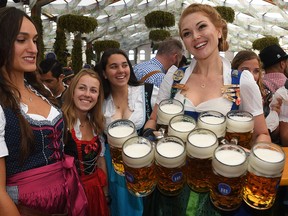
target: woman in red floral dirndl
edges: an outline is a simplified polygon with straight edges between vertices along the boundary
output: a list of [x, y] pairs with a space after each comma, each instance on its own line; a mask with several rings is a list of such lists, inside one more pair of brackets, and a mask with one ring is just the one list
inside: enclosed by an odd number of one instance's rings
[[64, 102], [62, 108], [68, 129], [68, 135], [65, 144], [65, 153], [74, 157], [75, 159], [76, 166], [88, 200], [88, 215], [107, 216], [109, 213], [107, 202], [108, 196], [109, 198], [106, 174], [106, 165], [104, 157], [105, 149], [103, 139], [101, 135], [104, 129], [104, 118], [102, 112], [103, 92], [99, 77], [92, 69], [82, 69], [75, 77], [73, 80], [64, 96]]

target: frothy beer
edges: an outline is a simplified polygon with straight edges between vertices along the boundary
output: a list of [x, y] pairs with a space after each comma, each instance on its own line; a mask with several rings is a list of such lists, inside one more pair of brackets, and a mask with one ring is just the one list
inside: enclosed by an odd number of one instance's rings
[[241, 147], [234, 145], [227, 144], [219, 146], [215, 151], [212, 161], [213, 175], [211, 179], [210, 197], [212, 202], [214, 206], [224, 211], [231, 211], [237, 209], [241, 205], [242, 199], [242, 195], [243, 187], [245, 180], [245, 175], [247, 170], [247, 166], [246, 153]]
[[160, 127], [164, 126], [166, 130], [166, 134], [167, 133], [168, 125], [171, 118], [178, 114], [180, 114], [184, 112], [184, 108], [183, 104], [179, 101], [174, 99], [167, 99], [169, 100], [164, 100], [160, 102], [158, 109], [157, 116], [157, 125], [156, 127], [157, 131]]
[[183, 142], [180, 138], [174, 137], [166, 137], [159, 140], [156, 146], [155, 157], [158, 177], [158, 181], [157, 186], [160, 192], [164, 194], [169, 196], [178, 195], [181, 191], [184, 186], [185, 182], [185, 174], [184, 170], [186, 158], [185, 146]]
[[237, 144], [245, 148], [250, 149], [251, 147], [251, 143], [253, 134], [254, 122], [253, 115], [247, 112], [241, 111], [229, 111], [227, 115], [227, 125], [225, 138], [230, 142], [233, 138], [237, 140]]
[[209, 183], [212, 173], [212, 165], [211, 159], [214, 151], [218, 145], [218, 141], [216, 135], [212, 131], [205, 129], [197, 129], [193, 131], [188, 135], [188, 140], [186, 148], [187, 154], [187, 183], [189, 187], [193, 190], [197, 192], [205, 192], [209, 191]]
[[124, 142], [128, 139], [132, 137], [137, 135], [135, 128], [135, 126], [132, 121], [126, 120], [117, 120], [109, 124], [107, 131], [108, 131], [107, 136], [108, 143], [109, 143], [112, 162], [115, 172], [119, 174], [120, 175], [124, 176], [124, 168], [122, 158], [122, 147]]
[[115, 147], [121, 148], [123, 144], [127, 139], [127, 138], [132, 137], [130, 136], [134, 134], [134, 128], [128, 126], [122, 125], [120, 125], [109, 129], [108, 134], [109, 132], [108, 142], [109, 144]]
[[122, 158], [124, 163], [126, 183], [128, 188], [129, 192], [138, 197], [143, 197], [149, 195], [154, 189], [156, 185], [157, 180], [156, 175], [156, 170], [154, 162], [154, 150], [152, 144], [148, 140], [141, 137], [133, 137], [125, 142], [123, 146]]
[[259, 143], [254, 146], [251, 153], [249, 157], [247, 180], [244, 188], [243, 197], [244, 201], [253, 208], [262, 210], [270, 208], [273, 204], [277, 193], [277, 189], [279, 185], [284, 167], [285, 161], [285, 155], [280, 146], [273, 144], [263, 143]]
[[218, 138], [223, 137], [225, 136], [226, 126], [226, 118], [222, 113], [214, 111], [205, 111], [207, 112], [202, 112], [199, 117], [198, 120], [197, 124], [198, 128], [203, 128], [208, 129], [212, 131], [216, 134]]
[[180, 115], [175, 116], [170, 120], [168, 130], [168, 135], [170, 136], [174, 136], [178, 137], [184, 141], [185, 142], [187, 141], [187, 137], [189, 133], [190, 132], [196, 127], [196, 123], [194, 119], [192, 117], [180, 114]]

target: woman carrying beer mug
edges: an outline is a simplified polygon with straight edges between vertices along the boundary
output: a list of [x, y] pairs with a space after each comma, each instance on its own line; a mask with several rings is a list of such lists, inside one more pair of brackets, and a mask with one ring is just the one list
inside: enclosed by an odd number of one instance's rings
[[[165, 99], [173, 97], [170, 90], [174, 91], [175, 98], [184, 104], [185, 113], [197, 117], [200, 112], [210, 110], [214, 110], [220, 112], [225, 115], [232, 109], [237, 108], [251, 113], [254, 117], [254, 128], [253, 137], [254, 141], [262, 141], [271, 142], [263, 113], [261, 93], [252, 75], [249, 71], [243, 71], [241, 74], [236, 71], [231, 72], [231, 66], [228, 60], [220, 56], [219, 51], [224, 51], [228, 50], [227, 37], [227, 25], [216, 10], [207, 4], [190, 4], [183, 12], [178, 23], [180, 35], [187, 49], [194, 57], [188, 67], [182, 70], [182, 78], [174, 76], [169, 77], [165, 77], [160, 87], [156, 103], [150, 118], [144, 127], [155, 129], [157, 112], [159, 102]], [[186, 215], [186, 209], [188, 209], [187, 215], [217, 215], [217, 211], [210, 205], [208, 193], [198, 193], [185, 189], [177, 198], [173, 197], [174, 204], [168, 205], [160, 200], [154, 192], [155, 197], [151, 199], [154, 204], [154, 212], [177, 212], [177, 215]], [[174, 214], [166, 214], [171, 216]], [[238, 107], [240, 101], [240, 106]]]
[[[110, 123], [120, 119], [127, 119], [134, 123], [137, 131], [140, 131], [143, 127], [151, 111], [156, 99], [156, 95], [158, 94], [158, 88], [154, 88], [153, 84], [147, 84], [143, 85], [138, 82], [136, 78], [131, 64], [125, 52], [119, 49], [109, 49], [104, 52], [101, 58], [100, 64], [95, 67], [102, 79], [104, 90], [104, 99], [105, 97], [103, 108], [107, 128]], [[106, 145], [106, 151], [105, 155], [109, 180], [109, 190], [112, 200], [110, 207], [111, 214], [114, 216], [142, 216], [143, 212], [143, 201], [141, 197], [134, 196], [128, 191], [124, 176], [121, 176], [116, 173], [113, 168], [109, 145]]]

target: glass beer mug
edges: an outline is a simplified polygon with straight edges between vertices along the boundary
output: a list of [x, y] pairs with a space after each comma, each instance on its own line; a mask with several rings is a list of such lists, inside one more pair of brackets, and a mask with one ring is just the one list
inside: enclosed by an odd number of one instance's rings
[[216, 135], [211, 131], [207, 129], [199, 128], [189, 133], [186, 145], [187, 157], [187, 183], [189, 187], [193, 190], [197, 192], [209, 192], [209, 183], [212, 173], [212, 158], [214, 150], [218, 147], [218, 140]]
[[179, 101], [175, 99], [167, 99], [163, 100], [159, 103], [157, 115], [157, 121], [156, 130], [159, 130], [160, 128], [164, 128], [166, 134], [168, 131], [168, 127], [170, 119], [176, 115], [185, 113], [184, 112], [184, 105]]
[[253, 115], [251, 113], [244, 111], [234, 110], [232, 110], [227, 113], [227, 117], [226, 132], [225, 139], [229, 141], [229, 142], [233, 142], [233, 140], [237, 144], [247, 149], [251, 149], [251, 144], [253, 135], [254, 121]]
[[243, 200], [250, 206], [256, 209], [263, 210], [270, 208], [274, 203], [277, 191], [281, 178], [285, 163], [285, 154], [280, 146], [270, 143], [256, 143], [253, 147], [249, 156], [248, 162], [248, 166], [247, 179], [244, 187], [243, 196]]
[[113, 167], [116, 173], [120, 175], [124, 176], [124, 168], [122, 158], [122, 147], [125, 141], [130, 138], [137, 135], [136, 129], [134, 124], [131, 120], [119, 119], [121, 120], [116, 120], [112, 122], [108, 125], [107, 132], [107, 140], [109, 144]]
[[180, 114], [171, 118], [170, 122], [169, 120], [168, 132], [168, 136], [175, 136], [180, 138], [185, 142], [187, 141], [187, 137], [190, 131], [191, 132], [196, 126], [196, 121], [190, 116], [182, 114]]
[[226, 116], [221, 113], [217, 111], [203, 111], [205, 112], [201, 112], [198, 118], [197, 125], [198, 128], [203, 128], [208, 129], [214, 132], [216, 135], [218, 139], [223, 138], [224, 138], [226, 129]]
[[210, 180], [210, 186], [211, 184], [210, 193], [210, 198], [214, 206], [219, 209], [225, 211], [232, 211], [236, 209], [241, 205], [242, 201], [242, 197], [243, 187], [245, 182], [245, 178], [247, 170], [247, 158], [246, 153], [243, 148], [237, 145], [231, 144], [224, 144], [226, 145], [221, 145], [216, 148], [213, 155], [212, 161], [213, 175]]
[[140, 137], [136, 136], [129, 139], [123, 144], [122, 157], [124, 165], [126, 182], [129, 192], [135, 196], [139, 197], [143, 197], [148, 195], [153, 192], [156, 186], [157, 181], [156, 175], [156, 171], [154, 161], [154, 149], [153, 145], [149, 140], [144, 138], [145, 137]]
[[168, 136], [159, 140], [156, 145], [155, 156], [156, 168], [158, 176], [157, 188], [158, 188], [160, 192], [168, 196], [179, 195], [184, 186], [186, 182], [185, 173], [186, 151], [185, 144], [180, 138], [172, 136]]

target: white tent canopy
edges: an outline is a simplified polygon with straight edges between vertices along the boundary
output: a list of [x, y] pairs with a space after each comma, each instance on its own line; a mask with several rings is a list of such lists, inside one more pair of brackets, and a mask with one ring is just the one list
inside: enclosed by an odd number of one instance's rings
[[[275, 0], [271, 3], [263, 0], [172, 0], [123, 0], [119, 1], [111, 0], [56, 0], [42, 7], [42, 16], [44, 33], [44, 43], [47, 50], [52, 50], [55, 39], [56, 22], [50, 20], [47, 16], [58, 17], [65, 14], [74, 14], [95, 17], [98, 22], [98, 26], [94, 31], [89, 34], [84, 35], [87, 42], [97, 40], [116, 40], [120, 42], [122, 49], [127, 50], [134, 49], [144, 44], [150, 44], [148, 36], [150, 31], [145, 25], [144, 16], [149, 13], [156, 10], [162, 10], [170, 12], [175, 15], [176, 22], [175, 26], [168, 29], [172, 36], [178, 36], [178, 31], [177, 24], [181, 13], [185, 7], [192, 3], [197, 3], [208, 4], [212, 6], [228, 6], [233, 8], [235, 12], [235, 19], [233, 23], [228, 25], [229, 33], [228, 38], [230, 46], [229, 51], [236, 52], [243, 49], [252, 49], [252, 42], [256, 39], [268, 35], [278, 37], [283, 48], [287, 50], [288, 46], [288, 0]], [[30, 0], [30, 5], [23, 8], [28, 12], [35, 4], [37, 0]], [[71, 49], [73, 35], [67, 33], [68, 45]], [[12, 0], [8, 0], [8, 5], [15, 5]]]

